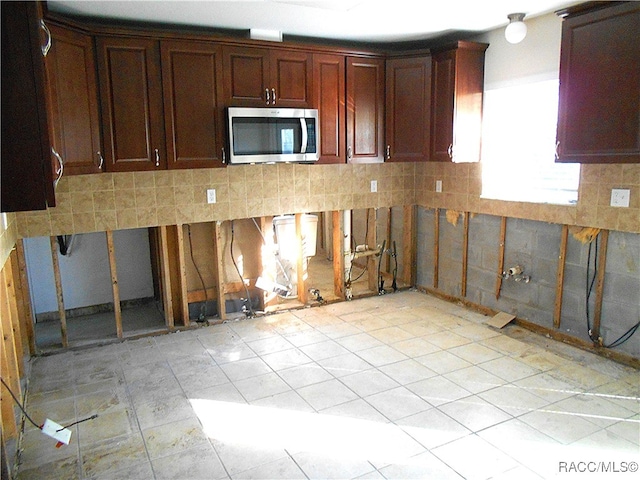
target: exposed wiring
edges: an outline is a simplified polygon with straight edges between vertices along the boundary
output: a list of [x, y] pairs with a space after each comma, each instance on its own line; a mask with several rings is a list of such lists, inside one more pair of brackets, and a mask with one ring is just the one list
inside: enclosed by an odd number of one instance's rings
[[[348, 277], [345, 283], [350, 286], [354, 282], [358, 281], [368, 270], [368, 262], [365, 263], [364, 270], [354, 279], [351, 278], [357, 248], [357, 244], [355, 241], [355, 237], [352, 233], [351, 238], [352, 257], [349, 268]], [[370, 215], [366, 214], [365, 235], [365, 243], [368, 234], [369, 228], [369, 216]]]
[[252, 302], [250, 295], [249, 290], [244, 280], [244, 278], [236, 262], [234, 254], [234, 240], [235, 236], [234, 227], [234, 222], [235, 221], [231, 220], [231, 237], [230, 248], [231, 258], [234, 266], [237, 272], [244, 287], [246, 295], [247, 295], [248, 311], [251, 317], [255, 316], [255, 313], [253, 309]]
[[0, 381], [5, 387], [7, 389], [14, 401], [20, 409], [24, 415], [25, 417], [32, 425], [41, 430], [42, 428], [40, 425], [36, 424], [34, 420], [29, 416], [25, 409], [16, 396], [7, 384], [2, 377], [0, 377]]
[[[287, 286], [291, 287], [291, 281], [279, 257], [279, 255], [274, 255], [276, 261], [289, 285]], [[255, 219], [252, 216], [252, 220], [257, 229], [261, 236], [263, 241], [263, 243], [266, 247], [267, 243], [266, 238], [265, 238], [261, 228], [259, 226]]]
[[[597, 275], [598, 271], [598, 259], [599, 249], [598, 236], [595, 237], [595, 246], [592, 241], [589, 243], [586, 274], [586, 318], [589, 338], [596, 344], [600, 344], [601, 339], [594, 336], [591, 324], [589, 303]], [[605, 348], [614, 348], [620, 346], [631, 338], [640, 328], [640, 320], [622, 335], [619, 338], [608, 344], [601, 344]], [[592, 251], [592, 245], [594, 248], [594, 255], [593, 276], [591, 279], [590, 275]]]
[[61, 255], [66, 256], [71, 255], [71, 249], [75, 235], [58, 235], [57, 240], [59, 247]]
[[200, 310], [200, 314], [197, 321], [204, 321], [206, 318], [206, 307], [208, 302], [208, 298], [206, 286], [200, 271], [196, 263], [194, 258], [192, 241], [191, 234], [191, 225], [187, 224], [188, 237], [189, 243], [190, 254], [191, 260], [194, 266], [201, 283], [204, 293], [205, 297], [205, 301], [202, 305]]

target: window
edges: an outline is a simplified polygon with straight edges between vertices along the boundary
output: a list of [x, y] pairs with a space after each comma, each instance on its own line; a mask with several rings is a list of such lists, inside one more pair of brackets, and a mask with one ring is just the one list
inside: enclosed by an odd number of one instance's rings
[[561, 204], [577, 204], [580, 164], [555, 164], [555, 150], [559, 81], [554, 79], [485, 90], [483, 118], [482, 153], [482, 197], [501, 200]]

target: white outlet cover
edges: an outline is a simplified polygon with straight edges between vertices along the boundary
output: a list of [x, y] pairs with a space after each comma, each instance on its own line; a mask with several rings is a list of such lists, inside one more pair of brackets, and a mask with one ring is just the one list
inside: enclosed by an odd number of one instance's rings
[[610, 205], [616, 207], [629, 207], [630, 203], [630, 189], [612, 189], [611, 194], [611, 198]]
[[371, 180], [371, 192], [373, 193], [377, 192], [377, 180]]
[[214, 189], [207, 189], [207, 202], [208, 204], [212, 204], [216, 203], [216, 190]]
[[435, 187], [435, 191], [438, 193], [442, 193], [442, 180], [436, 180]]

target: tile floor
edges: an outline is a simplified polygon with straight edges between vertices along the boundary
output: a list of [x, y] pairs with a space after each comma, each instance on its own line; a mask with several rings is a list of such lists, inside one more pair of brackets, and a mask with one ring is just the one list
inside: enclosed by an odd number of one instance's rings
[[[487, 317], [418, 292], [409, 291], [285, 313], [32, 359], [27, 408], [38, 423], [47, 417], [63, 425], [97, 414], [98, 418], [73, 426], [70, 445], [56, 449], [52, 440], [33, 427], [26, 428], [21, 445], [20, 479], [109, 479], [394, 478], [559, 478], [587, 469], [631, 470], [640, 460], [640, 372], [511, 326], [499, 331], [483, 325]], [[595, 472], [586, 478], [600, 478]]]

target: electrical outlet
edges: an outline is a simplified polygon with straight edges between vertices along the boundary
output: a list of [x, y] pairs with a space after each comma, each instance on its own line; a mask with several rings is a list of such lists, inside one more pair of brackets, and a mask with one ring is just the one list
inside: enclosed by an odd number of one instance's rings
[[371, 187], [370, 189], [372, 193], [377, 192], [377, 180], [371, 180]]
[[442, 193], [442, 180], [436, 180], [435, 187], [435, 191], [438, 193]]
[[610, 205], [616, 207], [629, 207], [630, 203], [630, 189], [612, 189], [611, 196]]
[[210, 204], [215, 204], [216, 202], [216, 190], [214, 189], [207, 189], [207, 203]]

